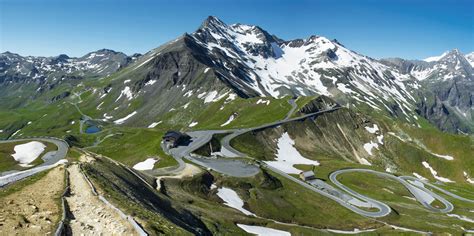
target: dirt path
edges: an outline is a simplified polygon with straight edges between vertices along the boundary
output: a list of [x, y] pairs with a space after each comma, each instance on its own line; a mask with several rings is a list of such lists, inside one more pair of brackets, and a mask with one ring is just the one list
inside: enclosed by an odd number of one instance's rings
[[74, 164], [67, 168], [70, 175], [71, 196], [66, 199], [74, 218], [70, 221], [70, 225], [73, 235], [136, 235], [136, 233], [130, 224], [119, 216], [115, 211], [103, 203], [97, 196], [93, 195], [91, 189], [86, 180], [80, 171], [78, 165]]
[[64, 167], [60, 166], [53, 169], [45, 176], [36, 182], [30, 185], [25, 187], [19, 191], [0, 199], [0, 235], [45, 235], [54, 233], [57, 223], [62, 215], [62, 211], [60, 203], [60, 197], [64, 190]]

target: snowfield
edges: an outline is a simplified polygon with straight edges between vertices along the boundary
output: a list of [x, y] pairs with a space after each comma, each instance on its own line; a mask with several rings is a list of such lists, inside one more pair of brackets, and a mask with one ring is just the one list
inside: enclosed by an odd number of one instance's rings
[[217, 91], [212, 91], [208, 93], [204, 98], [204, 103], [209, 103], [213, 101], [214, 101], [215, 97], [219, 94], [218, 93]]
[[282, 136], [282, 137], [278, 139], [278, 145], [277, 143], [278, 148], [277, 157], [276, 161], [265, 161], [266, 164], [282, 171], [289, 174], [298, 174], [302, 171], [293, 166], [297, 164], [310, 165], [314, 165], [318, 166], [321, 164], [317, 161], [311, 160], [306, 158], [302, 156], [294, 146], [295, 143], [286, 132]]
[[247, 225], [241, 224], [237, 224], [238, 227], [242, 229], [248, 233], [253, 234], [259, 236], [290, 236], [292, 235], [288, 232], [280, 230], [278, 230], [266, 227], [258, 226]]
[[233, 114], [232, 114], [226, 122], [221, 125], [221, 127], [223, 127], [231, 123], [234, 119], [235, 118]]
[[16, 145], [14, 148], [15, 153], [13, 154], [12, 155], [15, 160], [15, 161], [19, 162], [19, 165], [23, 167], [29, 167], [32, 165], [28, 165], [32, 162], [39, 157], [40, 154], [44, 151], [46, 147], [43, 143], [36, 141], [32, 141], [24, 144]]
[[151, 80], [147, 82], [146, 81], [145, 86], [147, 86], [152, 85], [158, 81], [156, 80]]
[[384, 137], [383, 135], [380, 135], [378, 136], [377, 137], [378, 144], [379, 142], [382, 146], [383, 145], [383, 141]]
[[106, 121], [109, 120], [113, 118], [113, 116], [110, 116], [106, 113], [103, 114], [104, 119], [102, 120]]
[[431, 152], [428, 152], [431, 154], [437, 157], [447, 160], [454, 160], [454, 157], [447, 155], [442, 155]]
[[353, 229], [355, 230], [350, 231], [342, 230], [328, 229], [327, 231], [340, 234], [358, 234], [370, 232], [375, 231], [375, 229], [364, 230], [360, 230], [357, 228]]
[[256, 216], [255, 215], [255, 214], [243, 208], [244, 204], [243, 200], [241, 199], [235, 191], [229, 188], [228, 188], [223, 187], [218, 189], [217, 196], [222, 199], [225, 203], [224, 204], [232, 208], [236, 209], [246, 215]]
[[269, 105], [271, 101], [269, 100], [260, 99], [255, 103], [258, 104], [264, 104]]
[[447, 216], [457, 218], [460, 220], [472, 223], [474, 223], [474, 219], [468, 218], [468, 217], [455, 214], [447, 214]]
[[342, 83], [338, 83], [336, 84], [337, 88], [337, 89], [346, 94], [357, 94], [356, 92], [347, 87], [347, 85]]
[[374, 123], [373, 127], [366, 126], [365, 128], [369, 133], [374, 134], [378, 131], [379, 131], [379, 129], [376, 123], [375, 125]]
[[427, 181], [427, 179], [417, 173], [413, 172], [415, 173], [412, 173], [415, 177], [423, 181]]
[[133, 169], [138, 170], [152, 170], [154, 168], [154, 164], [159, 160], [157, 160], [154, 158], [149, 158], [144, 161], [138, 163], [133, 166]]
[[161, 123], [163, 122], [161, 121], [157, 122], [154, 122], [147, 127], [149, 128], [154, 128]]
[[234, 93], [230, 93], [232, 94], [229, 94], [225, 101], [225, 103], [231, 102], [232, 101], [236, 99], [237, 97], [238, 96]]
[[434, 170], [427, 162], [423, 161], [422, 164], [425, 168], [429, 169], [434, 178], [442, 182], [451, 183], [455, 182], [447, 178], [441, 177], [437, 175], [437, 171]]
[[360, 158], [359, 163], [364, 165], [368, 165], [371, 166], [371, 164], [368, 160], [364, 158]]
[[125, 87], [121, 92], [119, 96], [115, 101], [116, 102], [125, 95], [129, 101], [130, 100], [133, 98], [133, 95], [129, 86], [125, 86]]
[[113, 122], [116, 124], [122, 124], [130, 118], [136, 114], [138, 113], [135, 111], [125, 117], [122, 118], [115, 121]]
[[378, 144], [371, 141], [370, 143], [365, 143], [363, 146], [367, 153], [372, 156], [373, 155], [372, 150], [374, 148], [378, 149]]
[[471, 184], [474, 184], [474, 179], [469, 177], [471, 176], [465, 171], [463, 171], [463, 174], [466, 179], [467, 182]]
[[204, 103], [206, 104], [207, 103], [216, 102], [225, 97], [226, 95], [227, 97], [227, 93], [226, 93], [219, 95], [220, 94], [216, 91], [212, 91], [208, 93], [204, 92], [198, 95], [197, 97], [200, 99], [204, 99]]

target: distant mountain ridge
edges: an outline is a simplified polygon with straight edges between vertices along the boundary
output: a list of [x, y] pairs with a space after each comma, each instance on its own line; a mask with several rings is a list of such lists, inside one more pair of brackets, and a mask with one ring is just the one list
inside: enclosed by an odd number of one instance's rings
[[[409, 122], [416, 122], [415, 114], [422, 115], [442, 129], [451, 132], [473, 132], [472, 112], [473, 108], [472, 82], [474, 53], [463, 55], [456, 49], [437, 57], [428, 58], [428, 62], [419, 60], [414, 61], [397, 58], [377, 60], [349, 50], [337, 41], [320, 36], [311, 36], [306, 39], [283, 40], [257, 26], [242, 24], [227, 25], [216, 17], [209, 16], [194, 33], [186, 34], [143, 55], [128, 56], [122, 53], [105, 49], [90, 53], [80, 58], [70, 58], [65, 55], [54, 57], [23, 57], [8, 52], [0, 54], [0, 97], [12, 96], [28, 84], [29, 91], [44, 93], [65, 83], [80, 84], [84, 79], [113, 77], [93, 89], [94, 102], [110, 115], [123, 114], [124, 110], [130, 109], [130, 104], [140, 100], [140, 104], [136, 109], [143, 119], [163, 114], [177, 106], [186, 104], [192, 99], [201, 99], [204, 104], [224, 98], [270, 96], [274, 97], [324, 95], [331, 97], [341, 104], [356, 107], [363, 106], [376, 111], [384, 112]], [[51, 97], [62, 98], [56, 91]], [[111, 97], [109, 102], [103, 102], [107, 97]], [[134, 122], [133, 118], [126, 122]]]
[[406, 60], [398, 58], [384, 59], [380, 61], [397, 69], [402, 73], [409, 74], [419, 80], [423, 91], [420, 92], [422, 99], [418, 100], [417, 111], [418, 113], [437, 125], [441, 129], [445, 131], [456, 132], [472, 132], [474, 128], [474, 70], [472, 66], [473, 53], [463, 55], [459, 50], [455, 49], [444, 53], [440, 56], [427, 58], [423, 61], [411, 60]]
[[14, 53], [8, 52], [0, 54], [0, 63], [1, 61], [0, 73], [11, 74], [27, 75], [31, 77], [45, 76], [56, 73], [73, 74], [75, 73], [80, 76], [91, 75], [104, 76], [112, 73], [124, 67], [139, 56], [138, 53], [130, 57], [123, 53], [114, 51], [109, 49], [102, 49], [87, 54], [81, 57], [70, 57], [64, 54], [53, 57], [40, 57], [28, 56], [24, 57]]

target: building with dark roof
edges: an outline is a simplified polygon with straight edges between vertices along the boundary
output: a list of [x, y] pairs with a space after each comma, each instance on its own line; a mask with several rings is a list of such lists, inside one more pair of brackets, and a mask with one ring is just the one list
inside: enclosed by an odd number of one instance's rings
[[180, 131], [167, 131], [163, 137], [163, 141], [165, 145], [169, 148], [173, 148], [183, 144], [185, 144], [190, 140], [190, 136], [187, 135], [187, 134], [179, 132]]

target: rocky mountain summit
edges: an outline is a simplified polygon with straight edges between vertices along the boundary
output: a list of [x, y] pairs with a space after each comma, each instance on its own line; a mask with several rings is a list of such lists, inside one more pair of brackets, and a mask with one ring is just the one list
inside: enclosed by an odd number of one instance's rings
[[396, 58], [382, 60], [382, 62], [397, 69], [402, 73], [409, 74], [419, 80], [422, 90], [418, 92], [422, 98], [418, 101], [417, 106], [418, 113], [437, 125], [442, 130], [453, 132], [472, 132], [474, 125], [473, 121], [474, 85], [474, 70], [472, 66], [472, 57], [473, 53], [465, 55], [456, 49], [444, 53], [440, 56], [427, 58], [423, 61], [413, 61]]
[[192, 39], [205, 50], [220, 80], [232, 85], [234, 89], [249, 96], [265, 96], [280, 97], [288, 95], [295, 96], [324, 95], [334, 97], [340, 101], [350, 101], [354, 103], [363, 103], [377, 110], [388, 109], [392, 114], [403, 113], [407, 114], [414, 99], [410, 92], [418, 83], [406, 75], [401, 74], [371, 58], [361, 55], [346, 48], [335, 40], [330, 40], [321, 36], [312, 36], [306, 39], [298, 39], [286, 41], [274, 36], [257, 26], [239, 24], [227, 25], [215, 17], [209, 17], [195, 33], [191, 34]]

